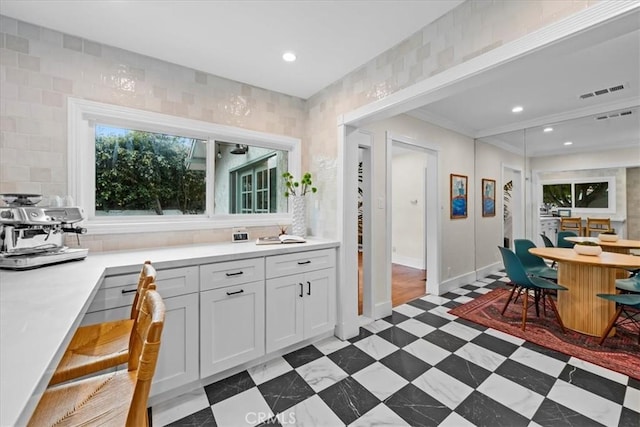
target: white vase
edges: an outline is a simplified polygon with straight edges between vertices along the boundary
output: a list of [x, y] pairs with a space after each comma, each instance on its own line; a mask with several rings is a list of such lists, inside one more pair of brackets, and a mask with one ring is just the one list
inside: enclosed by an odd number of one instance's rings
[[292, 227], [291, 234], [297, 236], [306, 237], [306, 196], [291, 196], [292, 206]]

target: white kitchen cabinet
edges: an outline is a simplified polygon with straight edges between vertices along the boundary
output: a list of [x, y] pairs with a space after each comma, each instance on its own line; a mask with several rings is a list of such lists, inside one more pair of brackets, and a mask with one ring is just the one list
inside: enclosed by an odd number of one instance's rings
[[262, 356], [265, 352], [264, 337], [264, 312], [265, 308], [264, 285], [264, 258], [260, 257], [208, 264], [200, 266], [200, 322], [201, 326], [200, 341], [201, 378], [205, 378], [221, 371]]
[[[332, 330], [335, 325], [335, 250], [322, 250], [268, 257], [266, 263], [266, 273], [268, 278], [266, 282], [266, 351], [271, 352]], [[297, 274], [285, 274], [293, 271]]]
[[[166, 310], [161, 344], [150, 396], [153, 396], [176, 387], [196, 381], [199, 377], [198, 354], [198, 266], [157, 270], [156, 284], [158, 291], [163, 298]], [[83, 325], [115, 320], [129, 317], [137, 283], [138, 273], [105, 277], [102, 285], [82, 321]]]
[[201, 378], [205, 378], [221, 371], [257, 358], [265, 354], [264, 330], [264, 313], [265, 309], [264, 280], [210, 290], [201, 292], [200, 301], [201, 335], [200, 349], [201, 357]]
[[[548, 237], [555, 246], [557, 242], [557, 234], [559, 230], [559, 218], [540, 218], [540, 233]], [[544, 242], [540, 239], [539, 246], [544, 246]]]

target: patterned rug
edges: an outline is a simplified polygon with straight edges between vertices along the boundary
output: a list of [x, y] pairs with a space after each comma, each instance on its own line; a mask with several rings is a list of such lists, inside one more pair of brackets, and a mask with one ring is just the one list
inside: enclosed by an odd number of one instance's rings
[[631, 326], [627, 327], [617, 327], [616, 336], [607, 338], [602, 346], [598, 345], [599, 338], [593, 337], [569, 330], [563, 334], [550, 307], [545, 318], [540, 308], [540, 317], [536, 317], [535, 309], [531, 299], [527, 316], [526, 332], [521, 330], [522, 299], [510, 304], [503, 317], [501, 311], [509, 295], [510, 289], [499, 288], [479, 297], [463, 305], [450, 309], [449, 313], [479, 324], [504, 332], [531, 342], [610, 369], [640, 380], [640, 346], [638, 342], [638, 331]]

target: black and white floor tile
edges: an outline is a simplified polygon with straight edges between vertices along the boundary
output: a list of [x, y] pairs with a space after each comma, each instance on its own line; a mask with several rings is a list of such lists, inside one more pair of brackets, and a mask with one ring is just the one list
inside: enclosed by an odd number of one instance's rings
[[506, 279], [499, 273], [441, 296], [426, 296], [395, 308], [392, 315], [361, 328], [360, 335], [345, 342], [332, 337], [152, 408], [152, 426], [211, 426], [230, 427], [250, 425], [313, 426], [575, 426], [640, 426], [640, 381], [450, 315], [447, 311], [497, 287], [505, 286]]

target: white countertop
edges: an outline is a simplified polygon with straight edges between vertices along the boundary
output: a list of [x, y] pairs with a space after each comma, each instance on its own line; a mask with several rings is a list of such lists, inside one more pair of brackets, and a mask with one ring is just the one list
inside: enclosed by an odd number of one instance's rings
[[132, 251], [91, 254], [84, 260], [48, 266], [26, 271], [0, 270], [0, 384], [0, 427], [22, 425], [27, 423], [64, 351], [95, 295], [104, 276], [138, 272], [144, 260], [150, 260], [157, 269], [209, 263], [235, 259], [337, 247], [336, 241], [309, 239], [306, 244], [258, 245], [253, 242], [201, 245]]

